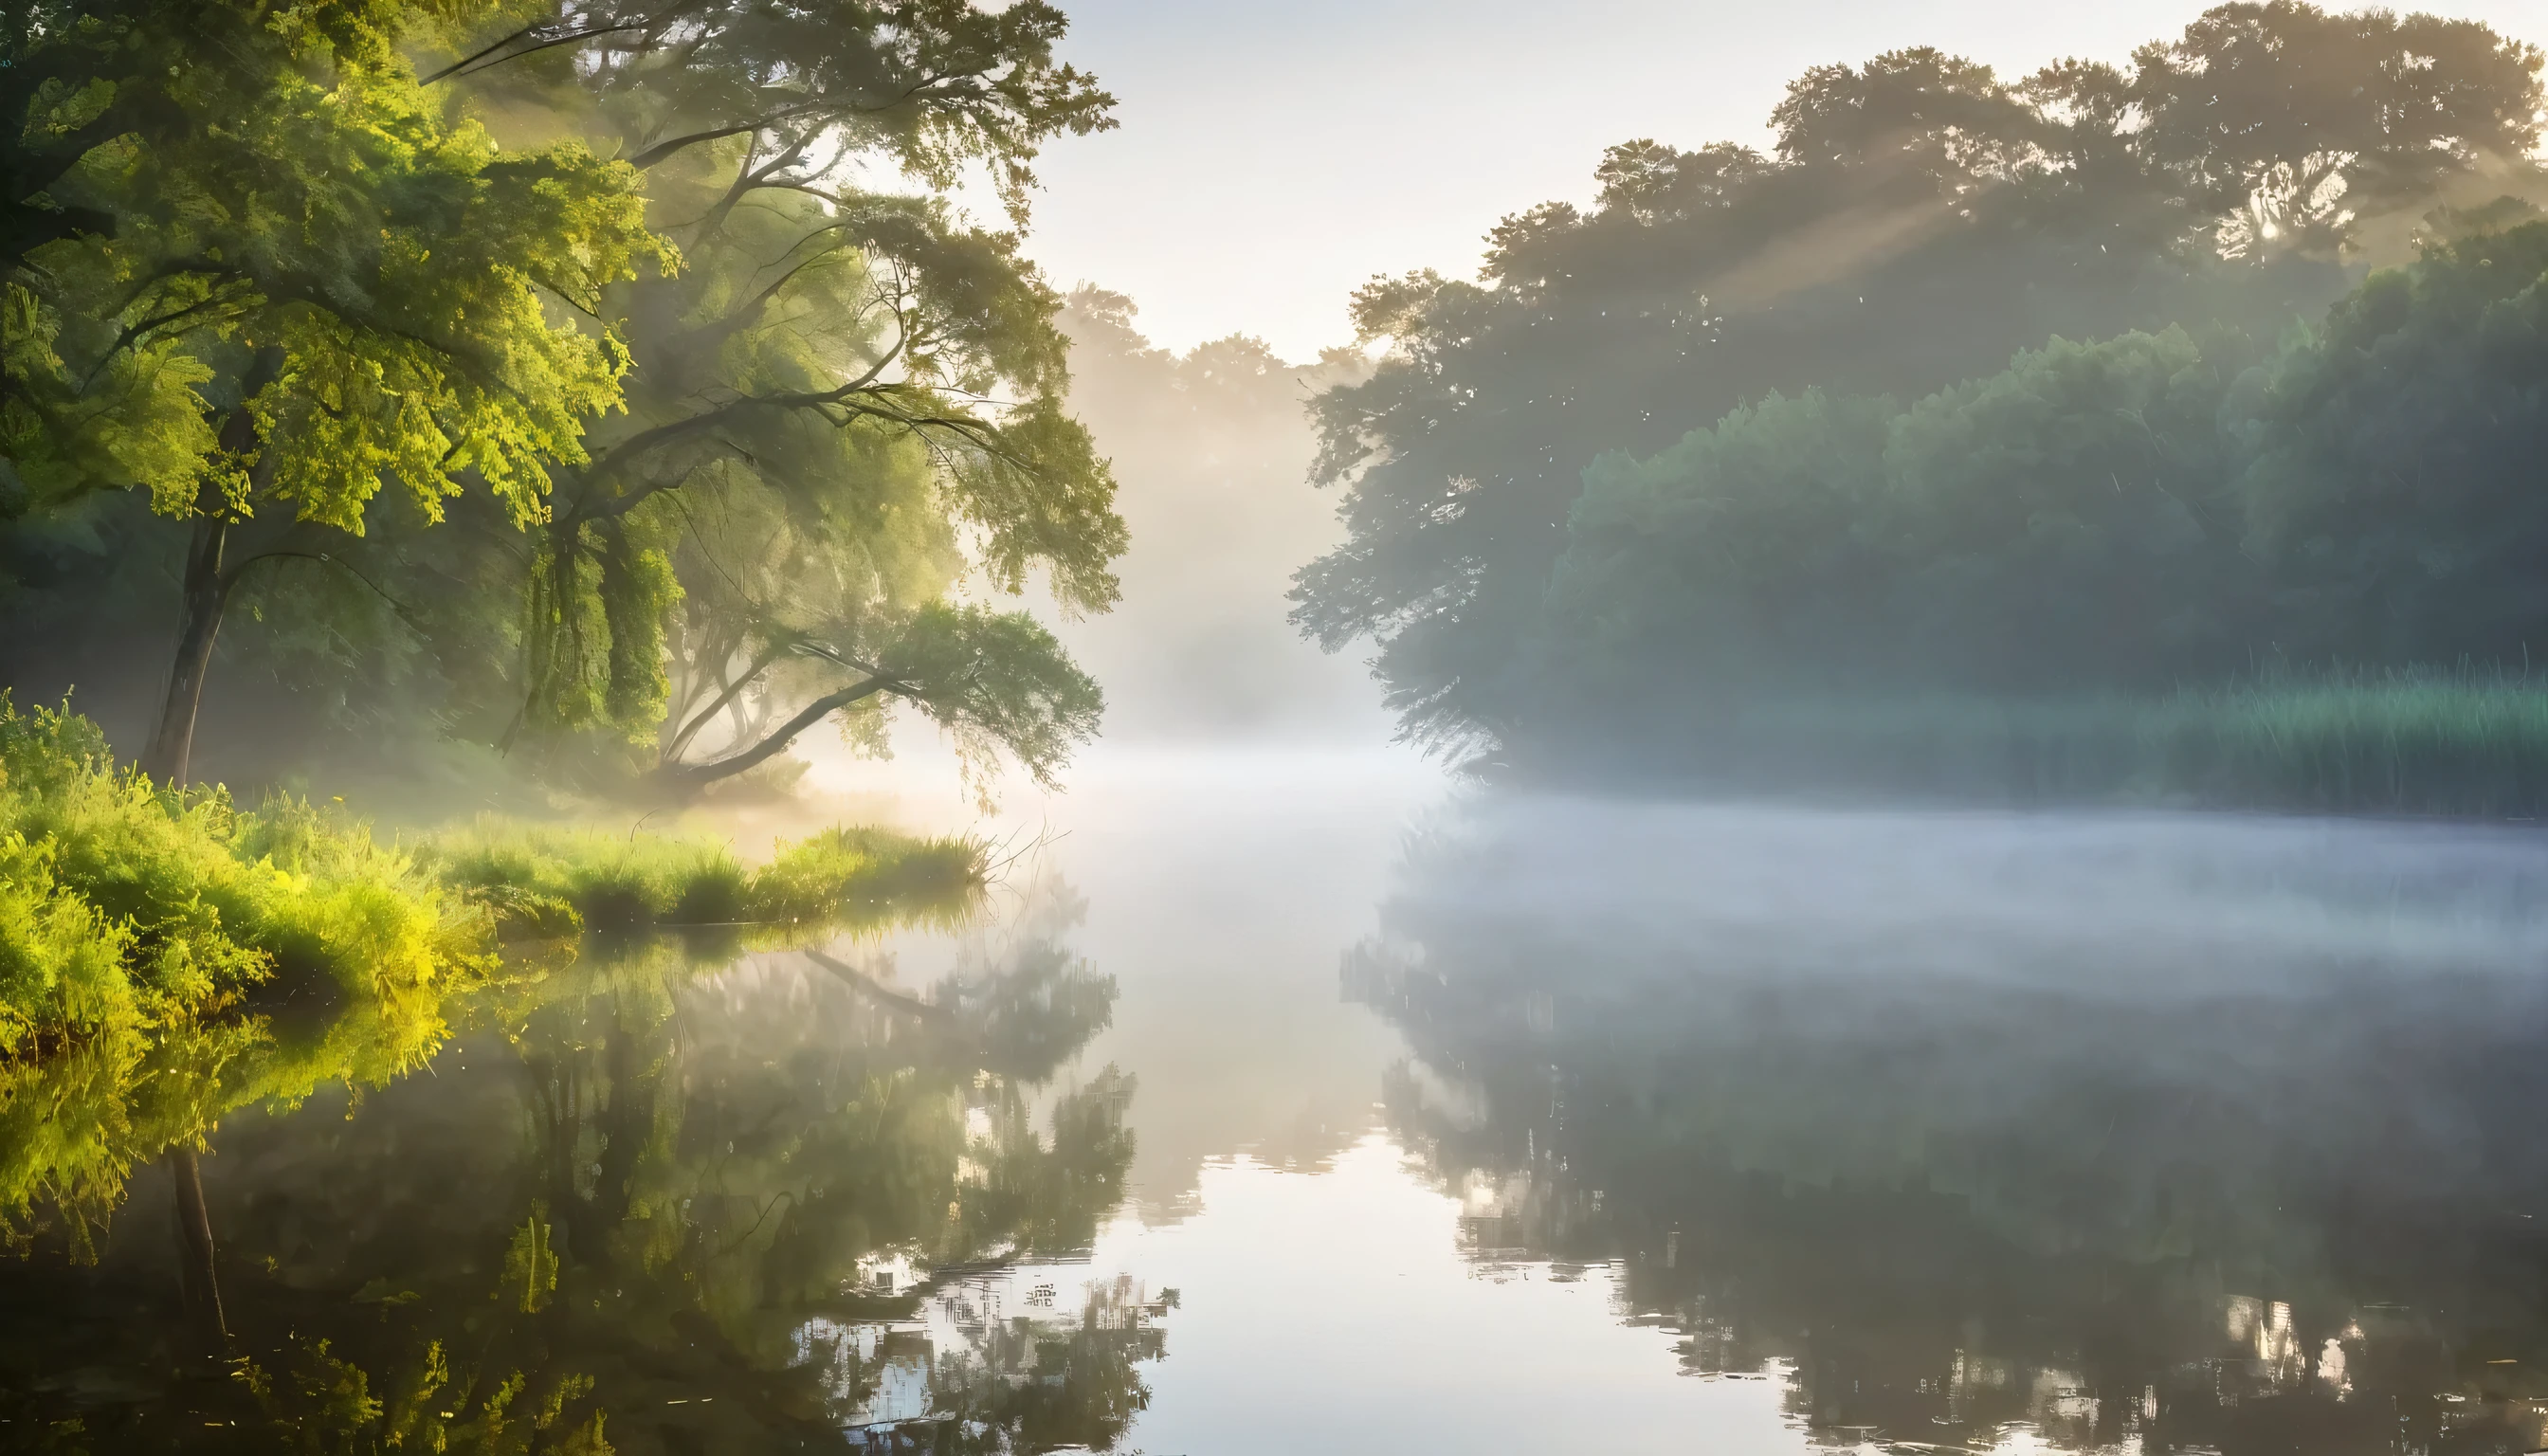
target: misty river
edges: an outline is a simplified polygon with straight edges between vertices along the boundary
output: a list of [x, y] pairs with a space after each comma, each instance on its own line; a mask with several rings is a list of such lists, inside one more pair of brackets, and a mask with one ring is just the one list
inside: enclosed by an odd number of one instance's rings
[[[1123, 1449], [1164, 1453], [1465, 1451], [2532, 1451], [2542, 1440], [2548, 1079], [2548, 858], [2530, 831], [2300, 819], [1781, 809], [1492, 795], [1375, 754], [1151, 754], [1097, 759], [1071, 794], [1025, 810], [990, 910], [965, 923], [648, 980], [638, 953], [577, 993], [459, 1031], [427, 1067], [373, 1089], [234, 1112], [211, 1134], [199, 1176], [230, 1324], [285, 1344], [250, 1349], [270, 1403], [432, 1400], [434, 1371], [528, 1357], [436, 1344], [413, 1378], [378, 1369], [351, 1393], [333, 1351], [415, 1324], [459, 1329], [499, 1300], [537, 1312], [547, 1355], [586, 1373], [615, 1451]], [[82, 1259], [0, 1261], [0, 1388], [119, 1410], [177, 1442], [221, 1449], [236, 1381], [179, 1359], [168, 1166], [141, 1167]]]

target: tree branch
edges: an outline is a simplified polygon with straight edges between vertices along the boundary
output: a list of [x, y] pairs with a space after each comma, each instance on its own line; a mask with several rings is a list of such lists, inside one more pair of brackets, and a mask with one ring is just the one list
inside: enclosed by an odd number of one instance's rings
[[711, 718], [744, 691], [749, 684], [786, 652], [788, 646], [783, 639], [774, 642], [713, 699], [681, 728], [662, 754], [663, 760], [676, 761], [691, 739]]
[[667, 764], [655, 773], [659, 780], [693, 789], [747, 772], [784, 751], [806, 729], [838, 709], [887, 690], [906, 690], [901, 682], [878, 675], [816, 699], [750, 749], [704, 765]]
[[482, 50], [420, 79], [420, 84], [431, 85], [460, 74], [471, 74], [547, 49], [616, 33], [646, 30], [649, 26], [638, 24], [619, 24], [552, 37], [482, 65], [476, 64], [496, 51], [537, 32], [538, 26], [528, 27]]

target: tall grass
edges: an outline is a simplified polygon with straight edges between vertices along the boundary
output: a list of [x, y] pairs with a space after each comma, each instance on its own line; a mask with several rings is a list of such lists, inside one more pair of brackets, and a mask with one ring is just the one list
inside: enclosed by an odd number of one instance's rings
[[2006, 698], [1956, 694], [1748, 701], [1685, 726], [1679, 734], [1622, 747], [1622, 762], [1718, 788], [1896, 793], [1962, 800], [2160, 804], [2337, 813], [2530, 819], [2548, 814], [2548, 679], [2509, 674], [2404, 670], [2281, 675], [2152, 697]]
[[433, 999], [454, 976], [491, 960], [502, 939], [711, 926], [745, 931], [743, 943], [819, 934], [916, 916], [960, 914], [985, 878], [982, 848], [963, 839], [918, 839], [870, 829], [834, 829], [779, 848], [772, 862], [752, 869], [721, 842], [481, 821], [473, 827], [405, 844], [377, 842], [365, 825], [284, 794], [241, 812], [223, 788], [172, 790], [115, 763], [98, 728], [66, 710], [20, 711], [0, 693], [0, 1060], [98, 1034], [146, 1031], [233, 1010], [268, 986], [281, 991], [319, 982], [362, 1000]]
[[[95, 725], [65, 711], [20, 712], [0, 693], [0, 1245], [22, 1242], [50, 1220], [80, 1248], [122, 1196], [131, 1168], [172, 1145], [197, 1143], [225, 1114], [252, 1103], [293, 1103], [326, 1084], [381, 1086], [425, 1064], [459, 1026], [516, 1025], [531, 1007], [606, 986], [663, 999], [676, 978], [743, 948], [967, 913], [987, 873], [979, 844], [840, 827], [785, 845], [755, 868], [720, 842], [486, 821], [406, 844], [377, 842], [365, 826], [286, 795], [241, 813], [222, 789], [171, 791], [115, 763]], [[586, 929], [623, 934], [605, 955], [582, 954]]]
[[2548, 805], [2548, 681], [2519, 676], [2393, 672], [2243, 683], [2212, 692], [2183, 694], [2146, 712], [2139, 736], [2160, 758], [2163, 782], [2199, 801], [2342, 812], [2381, 812], [2498, 818], [2537, 818]]
[[960, 838], [921, 839], [868, 828], [834, 828], [779, 847], [770, 863], [752, 869], [721, 842], [610, 833], [491, 820], [428, 840], [421, 855], [444, 880], [483, 900], [508, 921], [535, 931], [587, 928], [617, 933], [730, 927], [800, 936], [962, 908], [984, 880], [986, 857], [978, 843]]

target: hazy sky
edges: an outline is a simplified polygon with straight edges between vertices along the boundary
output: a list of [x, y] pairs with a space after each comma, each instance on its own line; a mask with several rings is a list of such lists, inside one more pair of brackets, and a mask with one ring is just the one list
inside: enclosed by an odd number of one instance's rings
[[[1119, 99], [1120, 131], [1058, 143], [1046, 152], [1031, 249], [1057, 285], [1094, 282], [1135, 296], [1145, 333], [1176, 348], [1235, 331], [1256, 333], [1295, 360], [1348, 338], [1346, 296], [1371, 274], [1430, 266], [1463, 276], [1475, 270], [1484, 233], [1500, 217], [1548, 199], [1590, 200], [1592, 170], [1604, 145], [1643, 135], [1685, 147], [1720, 138], [1765, 143], [1767, 118], [1787, 80], [1808, 66], [1924, 43], [1962, 52], [2019, 76], [2061, 54], [2123, 60], [2136, 44], [2179, 31], [2209, 0], [1580, 0], [1564, 5], [1482, 0], [1060, 0], [1073, 22], [1063, 54], [1097, 73]], [[2479, 19], [2532, 42], [2548, 42], [2548, 0], [2429, 0], [2396, 6]]]

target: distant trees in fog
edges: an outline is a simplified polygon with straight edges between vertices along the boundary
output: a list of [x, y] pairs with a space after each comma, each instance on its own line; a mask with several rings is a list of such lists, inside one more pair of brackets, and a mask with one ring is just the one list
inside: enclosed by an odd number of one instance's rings
[[2548, 448], [2548, 227], [2523, 227], [2542, 185], [2540, 50], [2472, 23], [2373, 12], [2340, 16], [2282, 1], [2221, 6], [2122, 68], [2070, 59], [2018, 81], [1927, 47], [1807, 71], [1774, 113], [1774, 151], [1629, 141], [1604, 155], [1592, 209], [1551, 203], [1503, 220], [1478, 282], [1421, 274], [1376, 280], [1355, 298], [1358, 326], [1390, 349], [1372, 377], [1320, 396], [1320, 480], [1343, 489], [1349, 539], [1299, 574], [1294, 620], [1330, 648], [1369, 637], [1392, 703], [1420, 738], [1510, 743], [1767, 689], [2137, 690], [2221, 678], [2275, 655], [2314, 663], [2514, 662], [2548, 624], [2539, 489]]

